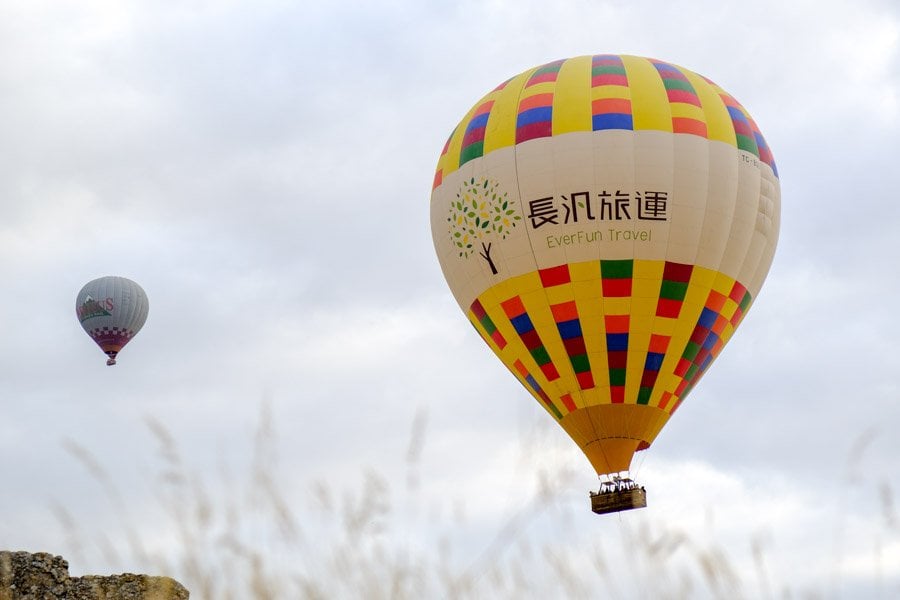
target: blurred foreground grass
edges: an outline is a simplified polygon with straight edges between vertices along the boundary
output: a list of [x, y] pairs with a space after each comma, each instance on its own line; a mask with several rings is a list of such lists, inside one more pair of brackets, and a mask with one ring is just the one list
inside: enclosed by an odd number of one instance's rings
[[[193, 469], [168, 428], [153, 418], [145, 420], [159, 450], [154, 481], [163, 518], [156, 524], [137, 517], [103, 463], [76, 441], [66, 440], [63, 445], [99, 485], [111, 506], [117, 529], [86, 533], [75, 516], [58, 503], [53, 510], [66, 535], [65, 548], [54, 549], [85, 565], [101, 560], [114, 568], [171, 576], [183, 584], [197, 600], [315, 599], [504, 598], [716, 599], [865, 597], [835, 593], [839, 585], [826, 582], [817, 590], [794, 591], [790, 582], [775, 580], [772, 576], [764, 537], [748, 540], [754, 570], [752, 582], [735, 564], [724, 546], [686, 531], [652, 525], [644, 518], [605, 516], [604, 534], [587, 545], [569, 543], [574, 521], [571, 503], [563, 498], [563, 491], [571, 488], [572, 472], [540, 472], [534, 490], [524, 495], [522, 503], [497, 522], [473, 524], [458, 514], [435, 513], [420, 493], [417, 463], [424, 440], [424, 422], [420, 415], [414, 420], [406, 460], [407, 479], [396, 481], [369, 467], [355, 489], [336, 489], [322, 480], [308, 486], [305, 501], [298, 501], [280, 471], [271, 414], [265, 403], [253, 439], [248, 471], [235, 480], [215, 481]], [[890, 486], [880, 487], [885, 523], [898, 527]], [[588, 511], [587, 497], [577, 510]]]

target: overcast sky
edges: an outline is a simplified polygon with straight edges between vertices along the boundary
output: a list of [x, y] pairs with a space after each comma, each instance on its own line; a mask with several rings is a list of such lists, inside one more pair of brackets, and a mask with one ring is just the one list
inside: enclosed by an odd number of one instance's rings
[[[552, 508], [521, 521], [519, 531], [583, 557], [636, 531], [679, 532], [724, 547], [747, 595], [788, 588], [798, 597], [887, 598], [900, 593], [900, 409], [898, 383], [900, 212], [896, 142], [900, 136], [900, 9], [892, 0], [727, 2], [475, 0], [456, 2], [378, 0], [340, 5], [272, 0], [108, 1], [0, 0], [0, 315], [0, 548], [66, 554], [75, 573], [154, 569], [134, 558], [115, 564], [85, 541], [76, 552], [59, 519], [61, 505], [87, 538], [99, 531], [117, 545], [125, 533], [90, 460], [102, 467], [148, 546], [171, 537], [172, 524], [158, 507], [156, 474], [165, 463], [147, 419], [164, 424], [191, 470], [217, 490], [223, 471], [238, 474], [250, 463], [262, 406], [270, 410], [281, 494], [303, 516], [317, 481], [334, 490], [359, 490], [369, 470], [384, 475], [399, 513], [410, 473], [418, 477], [417, 505], [425, 514], [454, 515], [460, 565], [482, 552], [507, 552], [492, 543], [548, 474], [561, 474]], [[445, 139], [462, 116], [482, 95], [515, 73], [556, 59], [600, 52], [656, 57], [704, 74], [735, 96], [754, 117], [774, 152], [782, 185], [782, 231], [772, 271], [743, 326], [635, 469], [649, 491], [649, 508], [603, 519], [589, 512], [587, 490], [598, 484], [588, 461], [490, 352], [456, 306], [434, 256], [428, 214], [433, 171]], [[75, 319], [74, 297], [85, 281], [112, 273], [139, 281], [151, 301], [147, 324], [111, 369]], [[397, 517], [407, 543], [433, 548], [433, 526]]]

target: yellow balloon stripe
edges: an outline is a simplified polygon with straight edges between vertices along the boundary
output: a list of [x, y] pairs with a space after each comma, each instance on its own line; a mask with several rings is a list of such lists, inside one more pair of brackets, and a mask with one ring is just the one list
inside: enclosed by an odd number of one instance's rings
[[531, 69], [509, 80], [502, 89], [496, 91], [494, 105], [487, 126], [484, 149], [485, 155], [498, 149], [515, 145], [516, 130], [515, 125], [519, 101], [524, 85], [536, 69]]
[[553, 135], [559, 135], [571, 132], [591, 130], [591, 56], [582, 56], [565, 61], [561, 67], [557, 77], [553, 107], [552, 122]]
[[633, 121], [635, 130], [656, 130], [672, 132], [671, 112], [665, 88], [657, 70], [649, 59], [630, 56], [622, 56], [622, 61], [625, 67], [632, 98]]
[[736, 145], [734, 128], [726, 106], [722, 101], [718, 90], [704, 78], [687, 70], [681, 70], [695, 90], [701, 104], [707, 128], [707, 138], [732, 145]]

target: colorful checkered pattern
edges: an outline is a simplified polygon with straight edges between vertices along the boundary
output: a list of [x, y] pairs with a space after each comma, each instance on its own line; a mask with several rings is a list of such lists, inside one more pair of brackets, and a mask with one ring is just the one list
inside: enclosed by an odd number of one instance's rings
[[[728, 341], [752, 301], [744, 285], [718, 272], [695, 266], [667, 262], [631, 260], [606, 260], [583, 263], [565, 264], [508, 280], [483, 294], [471, 307], [470, 319], [495, 352], [558, 420], [575, 409], [596, 404], [638, 404], [654, 406], [671, 413], [677, 408]], [[632, 301], [639, 279], [641, 288], [658, 290], [656, 300], [638, 305]], [[535, 276], [545, 295], [525, 292], [534, 288]], [[650, 330], [635, 327], [640, 322], [651, 322]], [[584, 281], [593, 272], [594, 284]]]
[[88, 332], [90, 336], [101, 348], [105, 352], [117, 352], [130, 341], [134, 334], [133, 330], [128, 330], [117, 327], [100, 327], [92, 329]]
[[450, 142], [452, 138], [452, 133], [451, 137], [447, 139], [442, 149], [439, 161], [439, 166], [435, 173], [432, 189], [435, 189], [443, 183], [443, 171], [440, 166], [444, 161], [444, 157], [447, 153], [449, 149]]
[[694, 88], [683, 71], [675, 66], [658, 60], [651, 61], [658, 72], [664, 84], [672, 115], [672, 132], [677, 133], [685, 133], [707, 137], [707, 131], [706, 120], [700, 100]]
[[597, 55], [592, 57], [591, 80], [591, 122], [593, 131], [612, 129], [633, 130], [631, 95], [626, 71], [621, 57], [613, 55]]
[[[682, 400], [687, 395], [721, 350], [725, 342], [723, 338], [727, 326], [729, 335], [738, 325], [751, 301], [750, 293], [739, 282], [734, 282], [727, 296], [715, 290], [711, 290], [699, 319], [673, 373], [681, 379], [673, 394], [678, 400], [672, 411], [676, 409]], [[670, 398], [666, 398], [667, 405]]]
[[506, 345], [506, 341], [484, 309], [480, 301], [476, 299], [474, 303], [470, 306], [471, 313], [475, 318], [480, 327], [476, 326], [476, 330], [483, 333], [495, 343], [498, 349], [502, 350]]
[[577, 305], [575, 301], [568, 301], [550, 306], [561, 339], [568, 355], [574, 373], [581, 389], [589, 389], [594, 387], [594, 381], [591, 371], [591, 367], [578, 314]]
[[664, 268], [663, 279], [656, 311], [656, 315], [661, 317], [678, 318], [681, 310], [693, 269], [692, 265], [674, 263], [666, 261]]
[[600, 273], [602, 284], [603, 295], [606, 297], [628, 297], [632, 294], [633, 260], [600, 260]]
[[[467, 162], [494, 150], [538, 138], [566, 134], [574, 131], [627, 130], [660, 130], [699, 136], [724, 142], [753, 154], [777, 172], [771, 150], [747, 112], [737, 101], [711, 81], [686, 69], [662, 61], [634, 56], [605, 54], [561, 60], [526, 71], [498, 86], [476, 104], [452, 133], [436, 169], [435, 184]], [[565, 118], [555, 119], [555, 112], [565, 113]], [[634, 100], [639, 94], [644, 100], [639, 105]]]
[[548, 137], [552, 135], [552, 123], [554, 90], [558, 74], [563, 61], [557, 61], [536, 69], [526, 83], [519, 100], [518, 113], [516, 121], [516, 134], [515, 143], [519, 143], [541, 137]]
[[519, 296], [513, 296], [501, 304], [504, 312], [533, 361], [541, 371], [548, 381], [553, 381], [559, 378], [559, 373], [542, 341], [540, 336], [524, 307], [522, 300]]
[[[444, 172], [442, 165], [447, 164], [462, 165], [469, 161], [484, 155], [485, 151], [484, 143], [487, 124], [498, 95], [502, 93], [509, 80], [500, 84], [486, 96], [481, 101], [470, 113], [464, 122], [460, 123], [448, 139], [442, 151], [441, 156], [434, 180], [433, 189], [442, 183]], [[452, 146], [454, 156], [448, 156]], [[462, 135], [461, 139], [457, 139], [457, 134]]]
[[608, 360], [608, 369], [610, 388], [610, 398], [612, 403], [624, 403], [625, 387], [627, 374], [630, 314], [621, 315], [605, 315], [604, 319], [607, 356]]
[[[595, 386], [578, 311], [577, 303], [573, 300], [569, 300], [550, 305], [550, 309], [559, 335], [568, 356], [571, 366], [581, 390], [591, 389]], [[553, 268], [539, 270], [539, 275], [544, 289], [571, 283], [571, 277], [568, 264], [564, 264]], [[563, 404], [567, 406], [574, 405], [570, 395], [562, 397]]]
[[493, 104], [493, 100], [488, 100], [477, 107], [465, 130], [460, 161], [464, 163], [471, 159], [479, 157], [483, 155], [483, 145], [486, 127], [489, 115]]
[[516, 360], [513, 365], [515, 372], [521, 377], [535, 397], [539, 399], [557, 419], [561, 419], [563, 415], [543, 389], [536, 379], [528, 370], [520, 360]]
[[657, 381], [671, 338], [671, 336], [653, 333], [651, 336], [647, 354], [644, 363], [644, 369], [641, 378], [639, 391], [636, 402], [643, 405], [649, 404], [650, 398]]
[[726, 105], [735, 131], [737, 147], [739, 148], [758, 155], [759, 151], [753, 129], [749, 119], [740, 105], [729, 95], [725, 93], [721, 94], [723, 101]]

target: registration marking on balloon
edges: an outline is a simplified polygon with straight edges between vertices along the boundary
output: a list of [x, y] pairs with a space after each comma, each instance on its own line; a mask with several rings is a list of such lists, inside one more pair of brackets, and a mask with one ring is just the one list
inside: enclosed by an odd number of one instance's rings
[[495, 88], [474, 106], [447, 140], [436, 168], [431, 205], [433, 241], [448, 285], [477, 331], [507, 367], [581, 447], [599, 474], [628, 470], [633, 452], [649, 446], [728, 342], [759, 291], [773, 259], [778, 234], [780, 199], [778, 176], [772, 154], [754, 121], [739, 103], [712, 82], [688, 70], [661, 61], [630, 56], [596, 55], [557, 61], [524, 72]]

